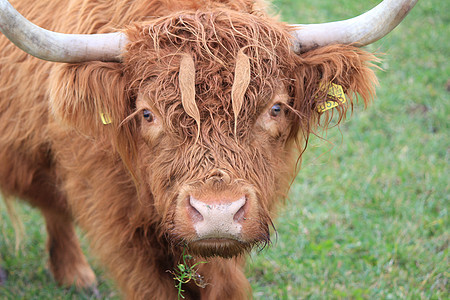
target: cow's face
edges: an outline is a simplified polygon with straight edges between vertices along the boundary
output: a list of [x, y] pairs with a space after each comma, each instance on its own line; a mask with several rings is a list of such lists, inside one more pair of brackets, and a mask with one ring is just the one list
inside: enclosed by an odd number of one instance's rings
[[[312, 51], [299, 56], [291, 52], [290, 35], [288, 27], [263, 18], [231, 12], [214, 14], [197, 12], [158, 19], [150, 24], [134, 26], [126, 33], [130, 41], [122, 63], [92, 63], [60, 67], [52, 76], [58, 76], [52, 89], [53, 110], [64, 122], [89, 135], [103, 137], [106, 133], [112, 140], [113, 150], [120, 154], [136, 183], [138, 197], [129, 201], [133, 201], [135, 217], [140, 226], [157, 223], [161, 233], [176, 247], [187, 247], [192, 254], [229, 257], [240, 254], [257, 244], [264, 245], [269, 242], [269, 231], [275, 203], [285, 197], [296, 168], [296, 147], [316, 126], [318, 119], [317, 106], [326, 100], [326, 91], [320, 88], [320, 84], [332, 82], [342, 85], [351, 102], [353, 93], [359, 93], [366, 100], [370, 98], [374, 76], [365, 62], [374, 57], [351, 46], [332, 46]], [[104, 112], [110, 115], [113, 124], [101, 125], [99, 115]], [[340, 106], [338, 110], [342, 115], [347, 107]]]
[[[139, 126], [138, 173], [142, 201], [152, 202], [173, 245], [186, 245], [190, 252], [204, 256], [216, 255], [230, 257], [249, 249], [255, 244], [263, 245], [269, 242], [269, 230], [274, 203], [285, 195], [295, 164], [289, 145], [296, 126], [292, 126], [297, 117], [292, 107], [294, 97], [289, 92], [290, 84], [277, 57], [277, 46], [289, 52], [287, 34], [280, 32], [275, 36], [281, 44], [284, 37], [286, 45], [271, 45], [271, 41], [255, 40], [252, 47], [250, 40], [231, 36], [231, 28], [225, 29], [229, 19], [211, 14], [183, 16], [183, 26], [208, 37], [204, 40], [195, 40], [195, 35], [179, 29], [180, 23], [175, 23], [166, 35], [148, 34], [148, 29], [139, 29], [140, 39], [130, 43], [128, 61], [130, 65], [130, 75], [136, 79], [133, 88], [136, 99], [136, 109], [134, 116]], [[236, 22], [235, 30], [244, 32], [250, 30], [249, 24]], [[156, 31], [163, 25], [153, 24], [152, 29]], [[214, 24], [214, 28], [204, 29], [209, 24]], [[135, 72], [145, 69], [144, 74]]]
[[[285, 89], [281, 88], [275, 93], [265, 93], [249, 106], [245, 105], [241, 114], [247, 114], [241, 122], [238, 117], [236, 135], [234, 129], [234, 119], [231, 105], [225, 106], [219, 99], [220, 95], [209, 95], [199, 107], [200, 115], [200, 134], [197, 125], [186, 113], [179, 98], [164, 97], [159, 99], [154, 92], [139, 94], [136, 104], [141, 140], [138, 150], [141, 182], [166, 226], [170, 237], [175, 244], [187, 244], [190, 250], [199, 254], [229, 256], [236, 254], [256, 243], [267, 243], [269, 238], [270, 210], [276, 200], [283, 196], [286, 191], [286, 179], [292, 165], [289, 150], [286, 146], [294, 117], [288, 106], [290, 98]], [[175, 88], [168, 81], [164, 89]], [[155, 82], [155, 86], [148, 90], [153, 91], [160, 82]], [[179, 94], [173, 91], [173, 95]]]

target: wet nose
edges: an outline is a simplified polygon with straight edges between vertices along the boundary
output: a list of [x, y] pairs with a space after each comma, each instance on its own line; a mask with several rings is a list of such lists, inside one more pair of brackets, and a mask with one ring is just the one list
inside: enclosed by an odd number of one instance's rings
[[235, 239], [239, 238], [242, 228], [241, 222], [245, 219], [245, 208], [247, 201], [245, 195], [234, 201], [202, 201], [191, 196], [189, 197], [189, 209], [191, 218], [198, 237], [201, 239], [213, 239], [230, 238]]

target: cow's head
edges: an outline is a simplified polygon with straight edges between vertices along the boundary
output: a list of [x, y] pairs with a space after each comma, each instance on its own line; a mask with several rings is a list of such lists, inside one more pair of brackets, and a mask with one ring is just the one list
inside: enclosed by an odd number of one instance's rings
[[[174, 246], [187, 245], [191, 252], [198, 255], [231, 257], [249, 249], [256, 244], [264, 245], [269, 242], [269, 231], [274, 204], [285, 197], [290, 183], [296, 172], [297, 162], [309, 135], [317, 126], [321, 117], [317, 107], [327, 99], [327, 90], [321, 87], [332, 82], [342, 86], [350, 100], [338, 107], [339, 121], [358, 94], [366, 101], [372, 96], [375, 77], [369, 67], [373, 56], [352, 46], [336, 45], [354, 43], [367, 44], [387, 33], [386, 28], [348, 40], [349, 32], [341, 32], [348, 24], [321, 24], [295, 31], [289, 26], [261, 16], [224, 10], [204, 12], [187, 11], [133, 26], [113, 38], [116, 44], [126, 43], [126, 47], [113, 55], [121, 52], [120, 62], [89, 62], [71, 65], [62, 65], [54, 69], [51, 91], [52, 109], [61, 121], [94, 138], [111, 140], [115, 151], [120, 154], [136, 183], [138, 199], [125, 201], [138, 201], [141, 206], [139, 219], [158, 224]], [[101, 114], [111, 119], [111, 124], [102, 125]], [[330, 37], [330, 26], [341, 28]], [[325, 124], [330, 120], [330, 113], [325, 113]], [[384, 12], [376, 12], [375, 19]]]
[[132, 83], [132, 91], [136, 99], [136, 117], [140, 133], [138, 154], [140, 183], [147, 194], [151, 194], [157, 211], [166, 227], [170, 239], [176, 244], [187, 244], [192, 252], [206, 256], [213, 255], [232, 256], [257, 243], [267, 243], [269, 239], [270, 212], [274, 202], [284, 196], [295, 161], [291, 159], [292, 138], [296, 136], [299, 122], [298, 111], [294, 108], [295, 88], [292, 78], [298, 56], [291, 51], [288, 31], [281, 25], [269, 23], [266, 19], [230, 12], [192, 12], [162, 18], [148, 25], [138, 26], [128, 33], [131, 42], [124, 57]]

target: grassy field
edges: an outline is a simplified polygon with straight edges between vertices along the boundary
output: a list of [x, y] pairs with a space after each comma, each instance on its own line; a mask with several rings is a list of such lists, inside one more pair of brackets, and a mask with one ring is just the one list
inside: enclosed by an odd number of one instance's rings
[[[281, 210], [275, 225], [279, 235], [271, 247], [253, 255], [248, 265], [247, 274], [251, 281], [256, 299], [449, 299], [449, 182], [450, 66], [448, 62], [450, 55], [450, 2], [446, 0], [421, 0], [400, 26], [386, 38], [368, 47], [370, 51], [383, 53], [382, 71], [377, 71], [380, 83], [374, 103], [366, 110], [359, 106], [343, 126], [328, 131], [325, 141], [314, 137], [304, 158], [302, 169], [293, 186], [287, 207]], [[8, 282], [0, 290], [0, 299], [88, 299], [94, 296], [57, 287], [46, 268], [45, 231], [43, 221], [35, 211], [26, 206], [19, 206], [18, 210], [26, 229], [26, 235], [20, 251], [14, 251], [14, 233], [2, 203], [0, 209], [0, 255], [9, 274]], [[325, 22], [354, 16], [374, 6], [379, 1], [333, 0], [300, 1], [296, 0], [279, 0], [274, 3], [285, 21], [293, 23]], [[113, 285], [97, 266], [101, 298], [118, 299], [118, 294]]]

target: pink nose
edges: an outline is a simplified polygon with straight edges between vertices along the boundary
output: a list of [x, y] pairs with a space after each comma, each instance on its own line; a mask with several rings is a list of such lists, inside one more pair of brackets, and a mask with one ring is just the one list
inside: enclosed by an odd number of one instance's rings
[[245, 209], [247, 201], [246, 197], [244, 196], [235, 201], [231, 202], [207, 203], [190, 196], [189, 203], [189, 213], [193, 222], [193, 225], [199, 239], [220, 239], [225, 238], [238, 239], [240, 236], [242, 228], [241, 221], [245, 220]]

